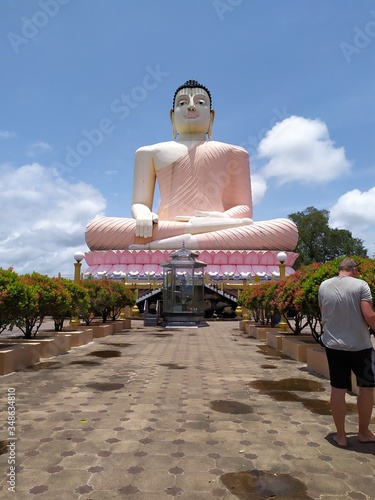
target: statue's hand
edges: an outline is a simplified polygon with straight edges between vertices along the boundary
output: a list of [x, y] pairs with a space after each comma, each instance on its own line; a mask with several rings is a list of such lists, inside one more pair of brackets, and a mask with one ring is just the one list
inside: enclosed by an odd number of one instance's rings
[[191, 216], [185, 216], [182, 215], [174, 217], [174, 220], [178, 222], [189, 222], [191, 218]]
[[195, 216], [198, 217], [205, 217], [224, 218], [230, 218], [230, 216], [222, 212], [216, 211], [204, 211], [198, 210], [195, 212]]
[[148, 238], [152, 237], [153, 225], [154, 223], [158, 223], [158, 214], [151, 212], [147, 214], [143, 214], [136, 218], [136, 236], [141, 237]]

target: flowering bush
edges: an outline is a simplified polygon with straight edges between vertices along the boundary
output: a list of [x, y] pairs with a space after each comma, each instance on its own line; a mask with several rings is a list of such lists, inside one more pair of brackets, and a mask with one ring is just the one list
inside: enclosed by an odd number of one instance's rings
[[93, 315], [100, 314], [105, 322], [109, 316], [113, 321], [118, 317], [122, 308], [135, 302], [134, 294], [130, 290], [126, 290], [123, 283], [106, 280], [99, 281], [93, 280], [88, 280], [78, 283], [62, 278], [52, 278], [36, 273], [19, 275], [11, 269], [6, 270], [0, 269], [0, 333], [6, 329], [19, 328], [27, 339], [36, 336], [46, 316], [50, 316], [54, 319], [55, 331], [61, 331], [65, 319], [71, 316], [73, 312], [80, 315], [88, 325]]
[[[251, 310], [255, 320], [264, 323], [271, 315], [277, 312], [285, 316], [289, 327], [295, 334], [299, 334], [307, 325], [314, 336], [321, 325], [321, 316], [318, 301], [318, 290], [321, 282], [338, 274], [338, 267], [342, 257], [323, 264], [314, 263], [303, 267], [288, 277], [276, 282], [267, 282], [260, 285], [253, 285], [241, 293], [238, 304]], [[359, 263], [359, 271], [358, 278], [363, 279], [368, 282], [373, 296], [375, 292], [375, 260], [353, 256], [354, 260]], [[294, 321], [289, 321], [292, 316]]]
[[0, 333], [6, 329], [12, 326], [13, 319], [16, 309], [14, 299], [15, 295], [17, 295], [18, 283], [18, 275], [11, 269], [6, 270], [0, 269]]
[[120, 315], [121, 309], [128, 305], [134, 304], [135, 300], [134, 294], [129, 290], [126, 289], [123, 283], [106, 279], [102, 280], [97, 280], [89, 279], [82, 282], [83, 285], [88, 294], [90, 304], [88, 308], [80, 311], [84, 321], [89, 325], [93, 318], [98, 315], [102, 317], [103, 324], [109, 318], [113, 320], [117, 319]]

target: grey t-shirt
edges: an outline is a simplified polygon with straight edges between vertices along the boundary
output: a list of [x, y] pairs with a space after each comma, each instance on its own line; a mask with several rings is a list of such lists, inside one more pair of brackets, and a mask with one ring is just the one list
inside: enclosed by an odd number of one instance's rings
[[357, 351], [372, 347], [368, 326], [363, 317], [361, 310], [361, 300], [372, 301], [371, 292], [369, 286], [365, 281], [349, 276], [337, 276], [326, 280], [320, 285], [318, 294], [319, 302], [322, 314], [322, 322], [323, 330], [322, 341], [326, 347], [339, 350]]

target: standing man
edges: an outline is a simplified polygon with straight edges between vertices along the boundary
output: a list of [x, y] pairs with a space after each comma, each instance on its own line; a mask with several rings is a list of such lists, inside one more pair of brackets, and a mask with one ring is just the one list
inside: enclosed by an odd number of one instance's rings
[[368, 327], [375, 328], [375, 313], [373, 309], [371, 291], [367, 282], [357, 278], [359, 264], [350, 258], [345, 258], [339, 263], [339, 275], [326, 280], [320, 285], [318, 295], [322, 318], [323, 333], [321, 338], [325, 347], [330, 373], [331, 393], [330, 404], [333, 418], [337, 432], [333, 438], [337, 445], [344, 447], [348, 446], [345, 429], [346, 402], [345, 397], [346, 393], [351, 387], [351, 370], [356, 376], [359, 392], [357, 400], [357, 405], [359, 422], [358, 431], [358, 441], [375, 443], [375, 436], [369, 428], [374, 401], [373, 396], [373, 389], [375, 385], [375, 375], [372, 362], [373, 350]]

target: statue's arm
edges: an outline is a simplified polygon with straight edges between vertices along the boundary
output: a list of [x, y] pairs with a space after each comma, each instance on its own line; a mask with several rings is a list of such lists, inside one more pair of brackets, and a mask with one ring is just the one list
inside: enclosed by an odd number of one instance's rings
[[132, 208], [131, 208], [133, 217], [136, 219], [136, 236], [148, 238], [152, 236], [153, 223], [158, 221], [158, 215], [152, 212], [152, 207], [154, 195], [156, 178], [152, 152], [146, 148], [140, 148], [135, 154], [133, 187]]
[[244, 149], [236, 146], [232, 154], [232, 159], [227, 169], [227, 171], [230, 175], [223, 193], [223, 204], [225, 209], [224, 214], [232, 218], [252, 218], [252, 204], [249, 153]]

